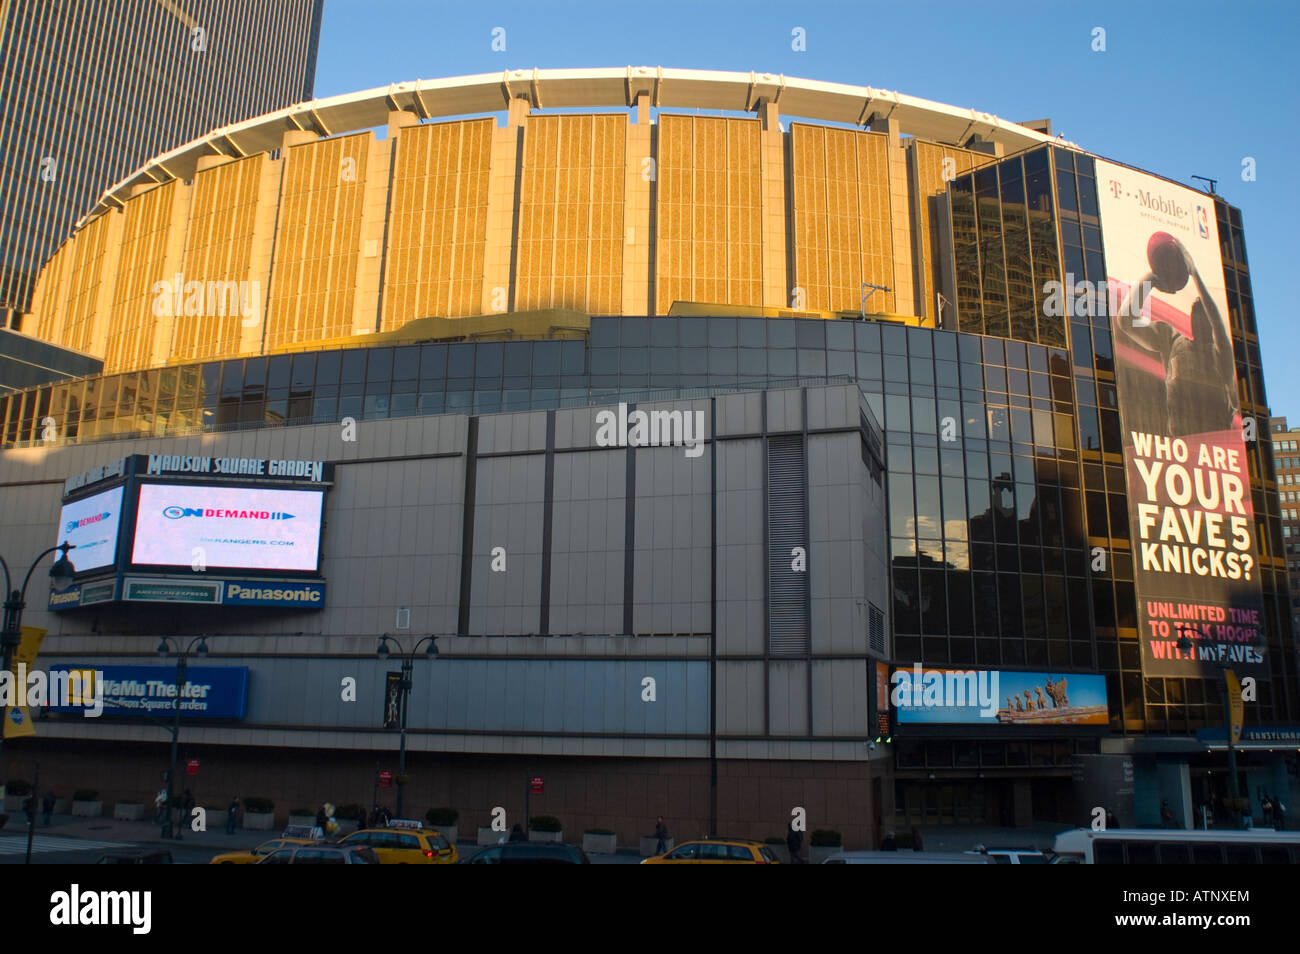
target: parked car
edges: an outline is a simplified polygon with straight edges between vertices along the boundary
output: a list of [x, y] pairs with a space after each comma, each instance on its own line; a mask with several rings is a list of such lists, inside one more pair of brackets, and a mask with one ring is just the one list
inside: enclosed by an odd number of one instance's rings
[[319, 839], [279, 837], [262, 843], [252, 849], [221, 853], [211, 859], [210, 864], [248, 864], [257, 863], [260, 859], [281, 848], [303, 845], [310, 845], [318, 843]]
[[170, 851], [165, 849], [129, 851], [114, 852], [103, 855], [97, 860], [96, 864], [172, 864], [173, 860]]
[[363, 845], [374, 849], [382, 864], [455, 864], [459, 859], [457, 848], [448, 839], [435, 829], [424, 827], [421, 823], [395, 820], [386, 828], [365, 829], [349, 834], [338, 843], [344, 845]]
[[379, 864], [380, 862], [374, 850], [366, 846], [352, 846], [318, 844], [281, 848], [258, 860], [257, 864]]
[[661, 855], [643, 859], [641, 864], [721, 864], [732, 863], [755, 864], [778, 864], [778, 859], [766, 844], [754, 841], [734, 839], [709, 839], [686, 842]]
[[1052, 854], [1038, 849], [1021, 847], [1016, 848], [986, 847], [982, 845], [978, 845], [966, 854], [984, 854], [990, 857], [998, 864], [1052, 864]]
[[953, 852], [901, 851], [862, 851], [855, 850], [837, 852], [824, 860], [822, 864], [992, 864], [996, 863], [992, 857], [979, 853]]
[[590, 864], [589, 859], [580, 847], [566, 844], [539, 842], [507, 842], [486, 847], [472, 855], [465, 863], [472, 864]]

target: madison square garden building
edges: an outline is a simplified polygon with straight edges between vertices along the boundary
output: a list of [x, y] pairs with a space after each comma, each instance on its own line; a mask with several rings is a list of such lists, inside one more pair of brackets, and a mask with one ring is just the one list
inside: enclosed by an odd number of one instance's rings
[[[157, 158], [114, 187], [39, 275], [26, 333], [104, 363], [101, 373], [0, 398], [0, 522], [11, 567], [66, 539], [79, 574], [71, 587], [30, 601], [24, 622], [46, 630], [38, 667], [103, 670], [104, 715], [37, 710], [7, 747], [13, 778], [39, 757], [56, 788], [97, 787], [107, 802], [156, 791], [167, 735], [145, 716], [167, 711], [176, 662], [157, 658], [158, 638], [207, 636], [210, 658], [192, 661], [180, 742], [200, 805], [260, 794], [278, 805], [367, 802], [397, 761], [396, 660], [376, 657], [379, 636], [436, 637], [437, 657], [417, 653], [407, 712], [406, 814], [449, 804], [467, 825], [487, 825], [493, 806], [529, 813], [558, 816], [569, 834], [604, 826], [630, 841], [664, 815], [675, 835], [779, 836], [795, 806], [857, 848], [908, 825], [1088, 823], [1099, 805], [1128, 825], [1158, 823], [1162, 799], [1188, 824], [1203, 804], [1226, 824], [1228, 695], [1246, 698], [1236, 741], [1240, 785], [1294, 802], [1300, 701], [1266, 401], [1241, 214], [1222, 199], [1090, 154], [1038, 122], [1020, 124], [883, 90], [757, 74], [638, 68], [517, 72], [405, 84], [304, 104], [220, 129]], [[926, 695], [947, 673], [974, 673], [975, 699]]]

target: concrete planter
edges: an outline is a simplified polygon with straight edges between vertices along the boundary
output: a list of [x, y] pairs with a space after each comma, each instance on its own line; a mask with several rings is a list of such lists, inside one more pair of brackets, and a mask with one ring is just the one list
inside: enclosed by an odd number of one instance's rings
[[476, 845], [483, 846], [493, 845], [505, 841], [508, 836], [508, 832], [499, 832], [494, 830], [490, 827], [479, 826], [477, 830]]
[[68, 814], [70, 811], [71, 799], [67, 797], [61, 797], [55, 799], [54, 814]]
[[101, 817], [103, 814], [103, 800], [89, 801], [77, 801], [73, 800], [71, 808], [72, 808], [71, 814], [75, 817]]
[[543, 832], [534, 830], [529, 832], [528, 841], [534, 842], [563, 843], [563, 832]]
[[113, 816], [115, 820], [136, 821], [142, 820], [144, 816], [144, 806], [139, 803], [118, 802], [115, 806]]
[[842, 846], [810, 846], [808, 850], [808, 855], [810, 863], [815, 864], [819, 864], [832, 855], [840, 852], [844, 850]]
[[[657, 849], [658, 839], [653, 836], [641, 836], [639, 843], [640, 854], [643, 858], [657, 855], [656, 847]], [[674, 839], [670, 838], [664, 840], [666, 846], [665, 851], [670, 851], [674, 846]]]
[[[262, 813], [250, 812], [244, 812], [243, 829], [257, 831], [270, 831], [274, 829], [275, 825], [275, 817], [273, 812]], [[314, 824], [314, 817], [311, 822]]]
[[584, 833], [582, 844], [583, 851], [588, 854], [615, 854], [617, 850], [617, 836], [613, 834], [600, 834]]
[[20, 796], [12, 795], [6, 795], [4, 801], [3, 810], [8, 813], [21, 813], [23, 810], [23, 804], [29, 796], [25, 795]]

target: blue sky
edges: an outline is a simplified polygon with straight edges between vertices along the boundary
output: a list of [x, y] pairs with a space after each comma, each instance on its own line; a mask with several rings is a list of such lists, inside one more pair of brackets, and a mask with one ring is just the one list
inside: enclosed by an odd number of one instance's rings
[[[1192, 174], [1218, 179], [1218, 192], [1242, 209], [1270, 405], [1300, 424], [1300, 375], [1290, 372], [1288, 354], [1300, 353], [1300, 333], [1285, 282], [1295, 278], [1300, 192], [1292, 165], [1300, 154], [1300, 114], [1294, 98], [1300, 85], [1300, 4], [1293, 0], [1220, 2], [1177, 0], [986, 2], [891, 2], [679, 0], [535, 0], [529, 3], [326, 0], [315, 92], [323, 97], [404, 81], [524, 68], [563, 68], [640, 65], [767, 72], [883, 88], [995, 114], [1011, 121], [1051, 118], [1055, 132], [1091, 151], [1194, 186]], [[492, 51], [492, 30], [505, 27], [506, 52]], [[806, 51], [792, 50], [793, 28], [805, 29]], [[1242, 161], [1255, 159], [1255, 181], [1242, 181]], [[1095, 27], [1105, 29], [1105, 52], [1092, 50]]]

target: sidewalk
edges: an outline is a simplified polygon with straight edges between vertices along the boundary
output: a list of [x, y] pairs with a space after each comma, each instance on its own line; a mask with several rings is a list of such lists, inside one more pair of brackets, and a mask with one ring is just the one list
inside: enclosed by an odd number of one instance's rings
[[[55, 814], [49, 827], [43, 826], [41, 815], [37, 816], [35, 834], [137, 844], [174, 845], [178, 843], [175, 839], [166, 840], [161, 837], [161, 826], [150, 821], [121, 821], [107, 817], [89, 818]], [[209, 812], [207, 832], [185, 831], [179, 843], [190, 847], [211, 849], [216, 852], [250, 849], [268, 839], [279, 835], [280, 831], [248, 831], [241, 829], [231, 836], [225, 833], [225, 813], [215, 817]], [[24, 812], [11, 813], [2, 833], [26, 835], [27, 821]]]

